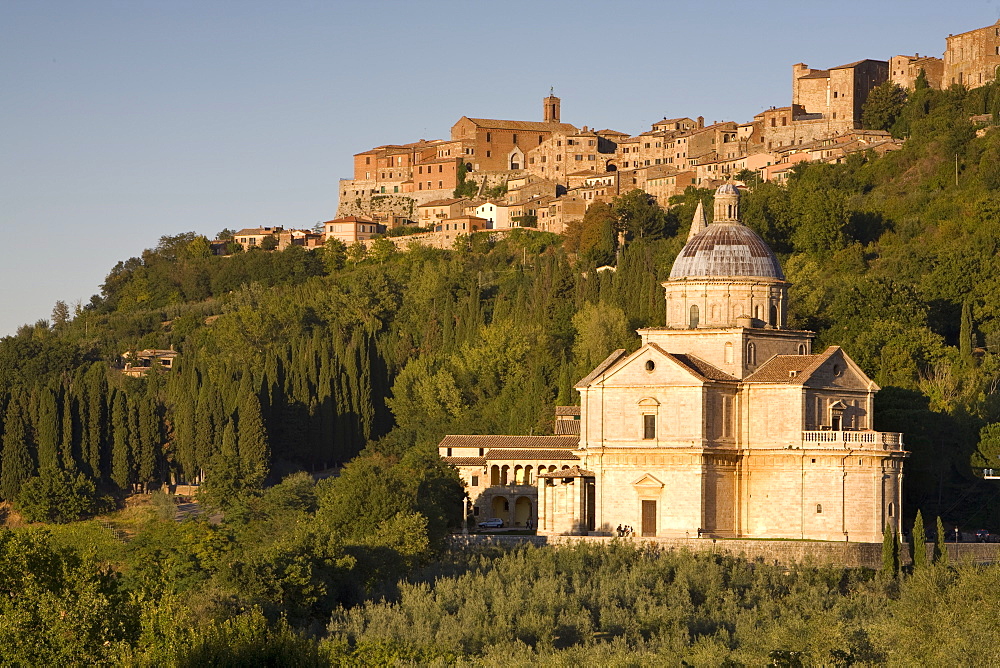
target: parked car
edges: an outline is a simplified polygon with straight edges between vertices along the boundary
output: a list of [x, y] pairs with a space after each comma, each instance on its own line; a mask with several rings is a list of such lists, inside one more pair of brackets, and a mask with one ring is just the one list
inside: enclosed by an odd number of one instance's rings
[[502, 519], [496, 518], [488, 519], [481, 522], [477, 524], [480, 529], [499, 528], [504, 527], [504, 523]]
[[984, 542], [982, 543], [992, 542], [990, 532], [984, 529], [979, 529], [981, 530], [977, 530], [975, 534], [977, 542]]

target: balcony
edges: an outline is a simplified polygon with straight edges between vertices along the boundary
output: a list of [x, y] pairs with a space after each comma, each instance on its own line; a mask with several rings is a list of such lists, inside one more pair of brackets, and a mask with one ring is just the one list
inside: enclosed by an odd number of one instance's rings
[[902, 433], [892, 432], [882, 432], [862, 430], [852, 431], [806, 431], [802, 433], [802, 447], [813, 449], [870, 450], [904, 451]]

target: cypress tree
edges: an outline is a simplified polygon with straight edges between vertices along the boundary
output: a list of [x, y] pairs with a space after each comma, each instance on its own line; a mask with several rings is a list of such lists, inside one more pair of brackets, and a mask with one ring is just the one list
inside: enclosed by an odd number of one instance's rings
[[16, 397], [12, 397], [5, 413], [3, 439], [3, 451], [0, 457], [0, 496], [7, 500], [12, 501], [16, 499], [23, 483], [34, 474], [34, 467], [30, 452], [28, 424], [22, 402]]
[[974, 361], [975, 335], [973, 330], [973, 326], [970, 301], [966, 300], [963, 304], [961, 317], [960, 334], [960, 354], [962, 359], [965, 363], [970, 364]]
[[77, 440], [76, 429], [76, 422], [74, 418], [74, 405], [76, 401], [70, 388], [66, 388], [63, 393], [62, 410], [62, 425], [61, 434], [62, 438], [60, 447], [63, 470], [76, 471], [76, 459], [75, 452]]
[[102, 465], [103, 458], [106, 412], [105, 399], [107, 392], [106, 376], [103, 367], [98, 363], [94, 363], [87, 373], [87, 396], [88, 400], [87, 417], [87, 443], [88, 449], [85, 456], [92, 475], [96, 480], [107, 477]]
[[886, 523], [883, 534], [882, 553], [882, 576], [889, 578], [894, 578], [898, 575], [899, 569], [899, 550], [898, 543], [895, 532], [890, 524]]
[[926, 548], [925, 541], [925, 529], [921, 511], [918, 509], [911, 534], [910, 545], [912, 564], [914, 571], [924, 568], [927, 564]]
[[130, 438], [127, 401], [124, 392], [116, 391], [112, 401], [112, 431], [111, 478], [121, 491], [127, 491], [131, 481], [129, 443]]
[[62, 425], [55, 394], [50, 388], [42, 388], [39, 397], [38, 413], [35, 432], [37, 436], [37, 455], [40, 469], [55, 469], [59, 467], [58, 454], [61, 437], [60, 431]]
[[238, 413], [237, 435], [236, 442], [241, 471], [243, 475], [245, 486], [258, 488], [262, 486], [269, 470], [270, 454], [268, 439], [261, 416], [259, 401], [255, 395], [250, 394], [243, 398]]
[[947, 565], [948, 561], [948, 554], [945, 543], [946, 536], [942, 520], [939, 515], [936, 520], [936, 532], [933, 551], [933, 563], [938, 564]]
[[145, 398], [140, 404], [138, 419], [138, 451], [136, 458], [138, 481], [146, 489], [158, 482], [156, 477], [157, 455], [161, 441], [161, 435], [160, 422], [153, 399]]

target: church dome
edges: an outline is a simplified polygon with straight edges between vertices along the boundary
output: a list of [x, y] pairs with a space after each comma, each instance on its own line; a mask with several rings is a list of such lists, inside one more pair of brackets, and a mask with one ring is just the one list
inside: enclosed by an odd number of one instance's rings
[[719, 186], [716, 192], [716, 195], [739, 195], [738, 188], [733, 184], [728, 182]]
[[712, 223], [689, 240], [676, 258], [670, 274], [670, 279], [701, 277], [763, 277], [784, 280], [784, 274], [777, 259], [769, 247], [754, 231], [739, 222]]

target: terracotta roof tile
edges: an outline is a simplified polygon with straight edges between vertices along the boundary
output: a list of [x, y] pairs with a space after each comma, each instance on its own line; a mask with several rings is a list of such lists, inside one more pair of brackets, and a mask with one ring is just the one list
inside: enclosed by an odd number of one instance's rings
[[[577, 461], [580, 459], [571, 452], [566, 450], [520, 449], [513, 450], [500, 449], [487, 451], [486, 459], [495, 461], [500, 460], [552, 460]], [[551, 438], [569, 438], [567, 437], [548, 437]], [[578, 437], [571, 437], [575, 440]]]
[[832, 346], [821, 354], [805, 355], [776, 355], [759, 367], [755, 372], [744, 379], [745, 382], [800, 384], [807, 380], [816, 369], [840, 348]]
[[581, 414], [581, 406], [555, 406], [555, 415], [559, 416], [564, 415], [569, 415], [573, 416]]
[[538, 449], [572, 449], [578, 446], [578, 436], [531, 436], [509, 435], [448, 435], [443, 438], [438, 447], [474, 447], [479, 448], [533, 450]]
[[517, 121], [493, 119], [473, 118], [467, 118], [476, 125], [483, 128], [498, 129], [536, 131], [552, 131], [568, 133], [575, 133], [578, 131], [576, 127], [570, 124], [564, 123], [555, 123], [531, 121]]
[[554, 432], [558, 435], [570, 435], [570, 434], [579, 436], [581, 432], [581, 420], [556, 420]]

